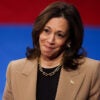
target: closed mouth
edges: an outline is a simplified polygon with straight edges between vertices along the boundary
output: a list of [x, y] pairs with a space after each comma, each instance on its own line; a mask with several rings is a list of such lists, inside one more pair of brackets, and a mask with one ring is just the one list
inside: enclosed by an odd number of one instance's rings
[[53, 49], [55, 48], [50, 46], [44, 45], [44, 46], [49, 49]]

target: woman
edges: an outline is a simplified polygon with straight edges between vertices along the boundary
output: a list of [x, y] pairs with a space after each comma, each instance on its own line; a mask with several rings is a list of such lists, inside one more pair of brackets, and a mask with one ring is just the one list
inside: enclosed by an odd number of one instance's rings
[[21, 59], [16, 61], [12, 61], [9, 65], [7, 71], [7, 79], [4, 93], [3, 98], [3, 100], [99, 100], [100, 92], [100, 62], [85, 57], [85, 52], [83, 48], [82, 47], [83, 37], [83, 33], [84, 31], [82, 22], [79, 13], [76, 8], [72, 5], [62, 2], [55, 2], [47, 7], [47, 8], [43, 10], [37, 18], [34, 24], [34, 28], [32, 34], [34, 48], [32, 49], [27, 48], [27, 58]]

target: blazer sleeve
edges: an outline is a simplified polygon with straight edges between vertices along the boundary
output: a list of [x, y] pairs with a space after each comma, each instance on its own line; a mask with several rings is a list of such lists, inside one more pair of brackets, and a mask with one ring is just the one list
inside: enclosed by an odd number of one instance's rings
[[12, 91], [11, 82], [11, 67], [12, 65], [11, 62], [8, 66], [6, 74], [6, 83], [3, 95], [3, 100], [14, 100]]
[[92, 74], [91, 85], [90, 93], [89, 98], [89, 100], [100, 100], [100, 61], [99, 64], [96, 66], [95, 67]]

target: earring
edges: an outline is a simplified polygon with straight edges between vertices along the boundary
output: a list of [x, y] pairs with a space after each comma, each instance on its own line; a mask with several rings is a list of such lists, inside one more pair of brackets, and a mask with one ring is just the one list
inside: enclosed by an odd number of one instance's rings
[[71, 47], [71, 43], [70, 41], [67, 45], [68, 49], [69, 48]]

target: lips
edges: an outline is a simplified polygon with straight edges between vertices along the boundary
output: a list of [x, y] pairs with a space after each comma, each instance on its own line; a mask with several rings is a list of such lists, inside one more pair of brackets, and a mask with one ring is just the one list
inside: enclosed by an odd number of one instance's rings
[[44, 46], [46, 51], [51, 51], [55, 48], [50, 46], [45, 45]]

